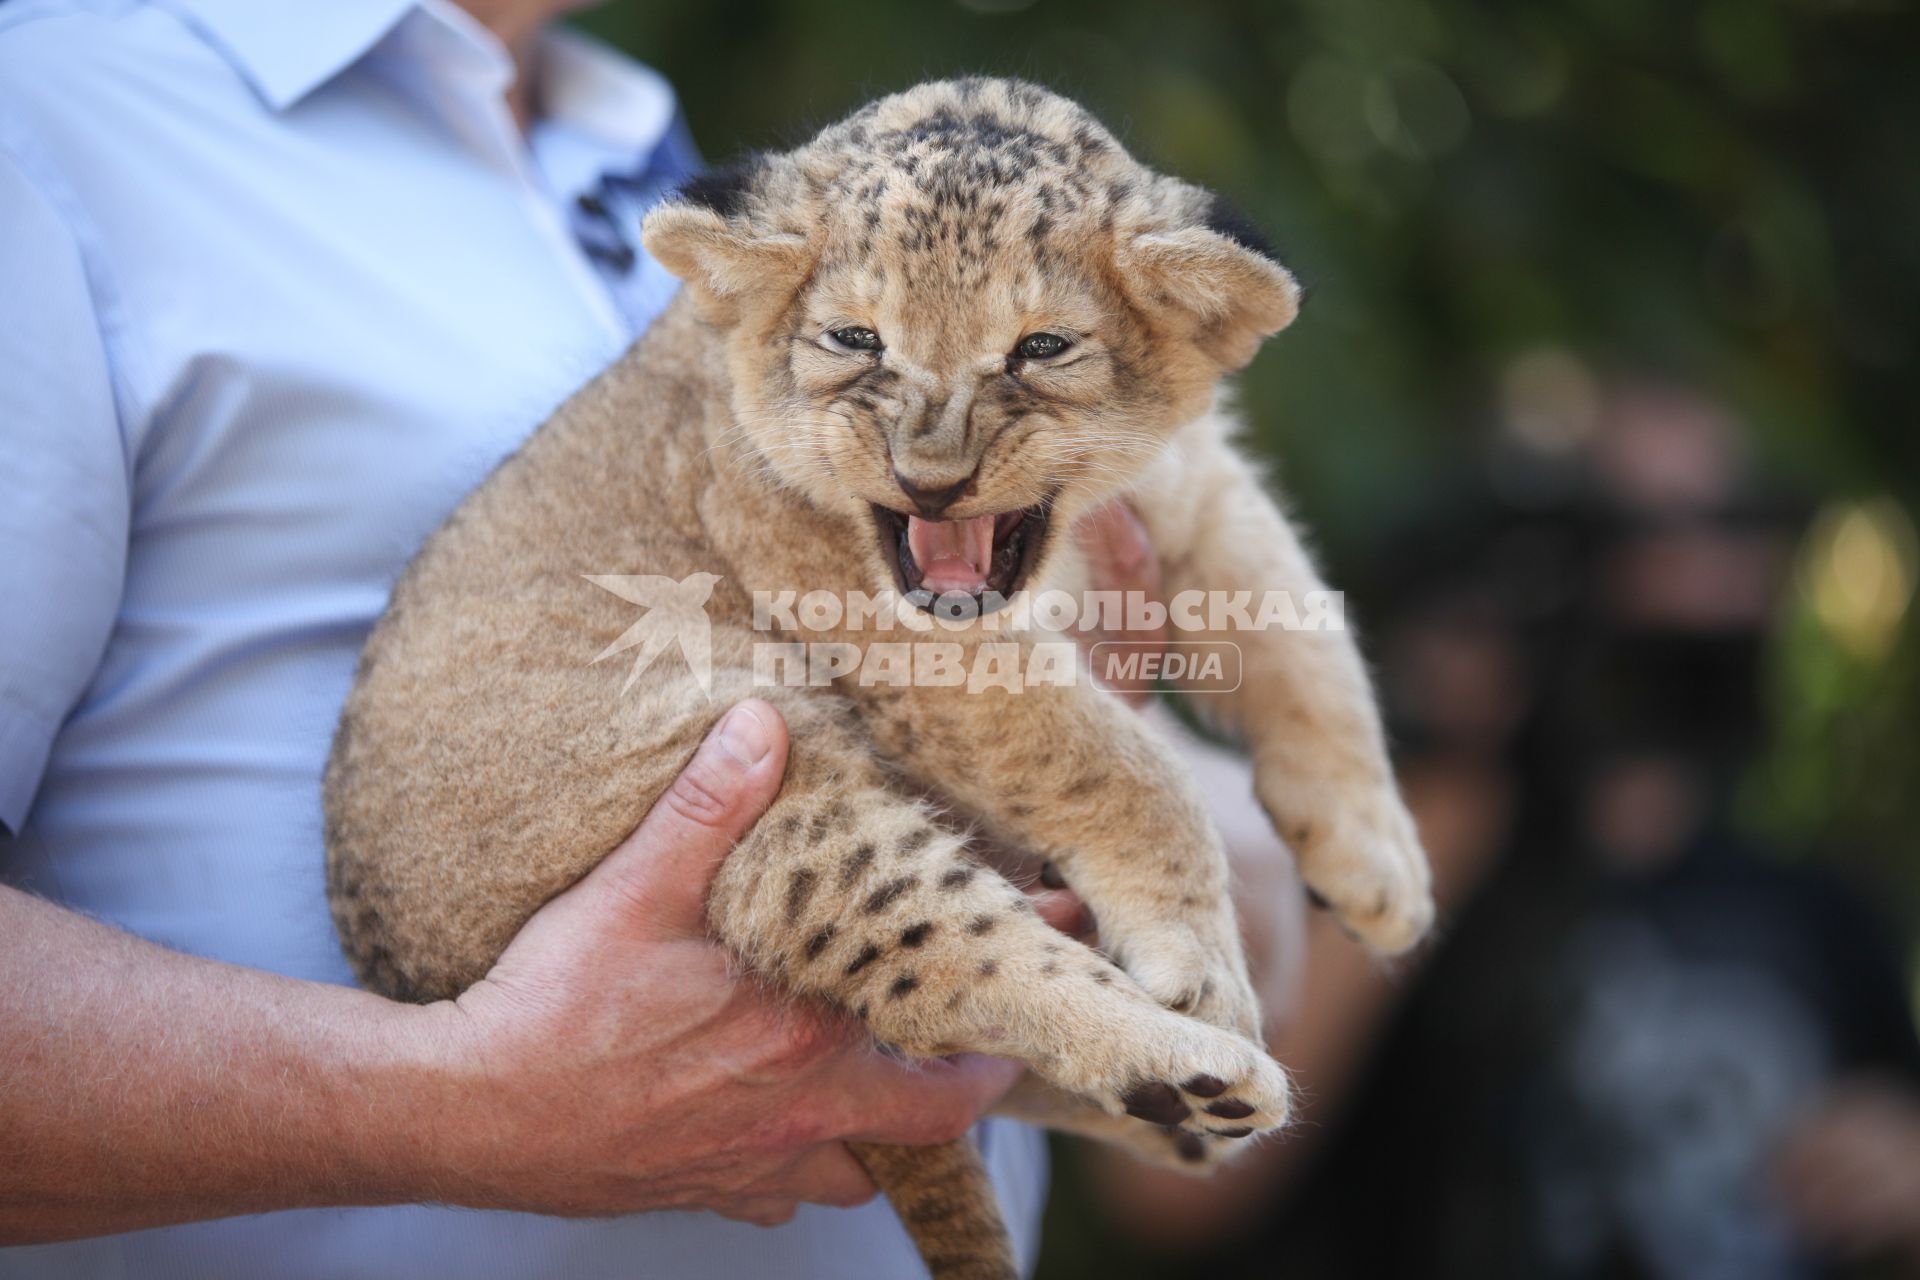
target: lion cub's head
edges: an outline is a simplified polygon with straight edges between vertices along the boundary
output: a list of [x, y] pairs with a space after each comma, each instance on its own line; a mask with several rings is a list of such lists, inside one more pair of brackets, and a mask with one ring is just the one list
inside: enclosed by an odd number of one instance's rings
[[1076, 104], [1021, 81], [974, 79], [926, 84], [869, 105], [800, 148], [695, 180], [645, 221], [648, 252], [687, 283], [726, 343], [739, 431], [773, 474], [822, 506], [873, 526], [879, 558], [899, 589], [1003, 598], [1021, 587], [1044, 554], [1050, 525], [1075, 517], [1144, 468], [1174, 429], [1206, 409], [1217, 377], [1248, 362], [1260, 341], [1294, 318], [1299, 289], [1261, 243], [1208, 192], [1142, 167]]

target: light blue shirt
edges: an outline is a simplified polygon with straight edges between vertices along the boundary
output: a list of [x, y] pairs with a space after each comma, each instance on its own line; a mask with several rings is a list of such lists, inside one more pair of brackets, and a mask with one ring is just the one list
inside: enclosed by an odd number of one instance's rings
[[[672, 93], [656, 75], [581, 37], [552, 33], [540, 44], [541, 123], [523, 140], [500, 99], [512, 66], [496, 39], [444, 0], [8, 0], [0, 5], [0, 825], [0, 879], [178, 949], [303, 978], [348, 983], [323, 900], [318, 780], [357, 653], [397, 574], [429, 532], [563, 398], [616, 356], [670, 296], [673, 281], [642, 255], [620, 269], [641, 209], [692, 162]], [[923, 1275], [893, 1215], [880, 1201], [854, 1212], [812, 1208], [770, 1232], [691, 1212], [583, 1222], [425, 1207], [288, 1212], [0, 1253], [0, 1277], [838, 1277]], [[1023, 1256], [1032, 1261], [1045, 1180], [1043, 1148], [1029, 1129], [995, 1121], [983, 1141]]]

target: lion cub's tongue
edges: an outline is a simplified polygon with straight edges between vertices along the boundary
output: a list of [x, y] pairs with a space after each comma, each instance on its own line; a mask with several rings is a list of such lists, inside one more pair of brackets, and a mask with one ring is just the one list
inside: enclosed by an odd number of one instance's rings
[[909, 515], [907, 523], [909, 549], [922, 574], [921, 587], [936, 593], [955, 591], [978, 593], [984, 589], [993, 554], [995, 516], [987, 515], [966, 520], [950, 521], [928, 521]]

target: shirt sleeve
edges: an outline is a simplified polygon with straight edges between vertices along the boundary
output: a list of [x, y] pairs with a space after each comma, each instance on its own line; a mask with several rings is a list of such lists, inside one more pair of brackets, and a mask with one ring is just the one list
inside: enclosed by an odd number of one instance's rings
[[5, 151], [0, 151], [0, 827], [18, 833], [42, 778], [55, 736], [94, 676], [118, 611], [126, 559], [130, 511], [129, 473], [106, 354], [78, 241], [48, 198]]

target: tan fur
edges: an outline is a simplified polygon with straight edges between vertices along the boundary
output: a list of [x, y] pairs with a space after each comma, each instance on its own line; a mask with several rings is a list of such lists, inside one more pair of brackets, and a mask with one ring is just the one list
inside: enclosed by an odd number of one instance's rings
[[[647, 249], [689, 286], [632, 352], [567, 403], [427, 544], [368, 644], [327, 773], [329, 892], [346, 950], [368, 985], [411, 1000], [452, 996], [483, 975], [525, 919], [630, 833], [726, 705], [756, 692], [778, 704], [793, 732], [788, 779], [775, 803], [722, 866], [708, 904], [713, 934], [765, 975], [853, 1010], [881, 1040], [917, 1056], [976, 1050], [1023, 1060], [1060, 1095], [1024, 1094], [1016, 1109], [1111, 1135], [1131, 1106], [1194, 1136], [1284, 1123], [1288, 1082], [1259, 1045], [1260, 1017], [1240, 950], [1224, 854], [1200, 796], [1167, 745], [1117, 700], [1088, 685], [969, 692], [963, 687], [755, 688], [751, 592], [785, 589], [876, 592], [892, 586], [869, 504], [908, 509], [894, 471], [924, 488], [968, 482], [951, 516], [1053, 504], [1052, 532], [1029, 590], [1082, 580], [1069, 522], [1116, 492], [1131, 490], [1167, 567], [1168, 587], [1309, 591], [1320, 583], [1292, 530], [1228, 442], [1215, 384], [1293, 317], [1298, 291], [1279, 265], [1210, 226], [1208, 193], [1142, 168], [1074, 104], [1017, 81], [933, 83], [873, 104], [795, 152], [764, 157], [737, 179], [659, 208], [646, 222]], [[1204, 701], [1252, 745], [1260, 794], [1314, 885], [1357, 933], [1386, 951], [1410, 945], [1431, 920], [1425, 863], [1390, 774], [1367, 679], [1348, 634], [1274, 631], [1234, 635], [1247, 657], [1242, 689]], [[623, 692], [626, 664], [589, 661], [633, 621], [634, 607], [582, 580], [585, 574], [714, 574], [711, 698], [670, 652]], [[917, 1156], [865, 1151], [940, 1276], [1010, 1267], [990, 1205], [933, 1204], [930, 1180], [974, 1158], [965, 1144]], [[1098, 917], [1105, 956], [1048, 930], [1012, 885], [969, 859], [953, 817], [1055, 862]], [[1076, 344], [1056, 365], [1014, 367], [1007, 354], [1033, 331], [1061, 333]], [[837, 349], [823, 334], [853, 324], [875, 329], [887, 344], [878, 357]], [[974, 627], [937, 640], [1032, 642]], [[1170, 1131], [1125, 1119], [1161, 1155]], [[867, 644], [873, 630], [794, 637]], [[1204, 1135], [1205, 1161], [1236, 1142]]]
[[982, 1224], [998, 1224], [999, 1216], [993, 1188], [979, 1155], [966, 1139], [920, 1148], [854, 1143], [854, 1151], [876, 1183], [887, 1192], [890, 1201], [915, 1242], [931, 1274], [943, 1280], [1002, 1280], [1018, 1274], [1010, 1239], [1003, 1230], [982, 1230]]

